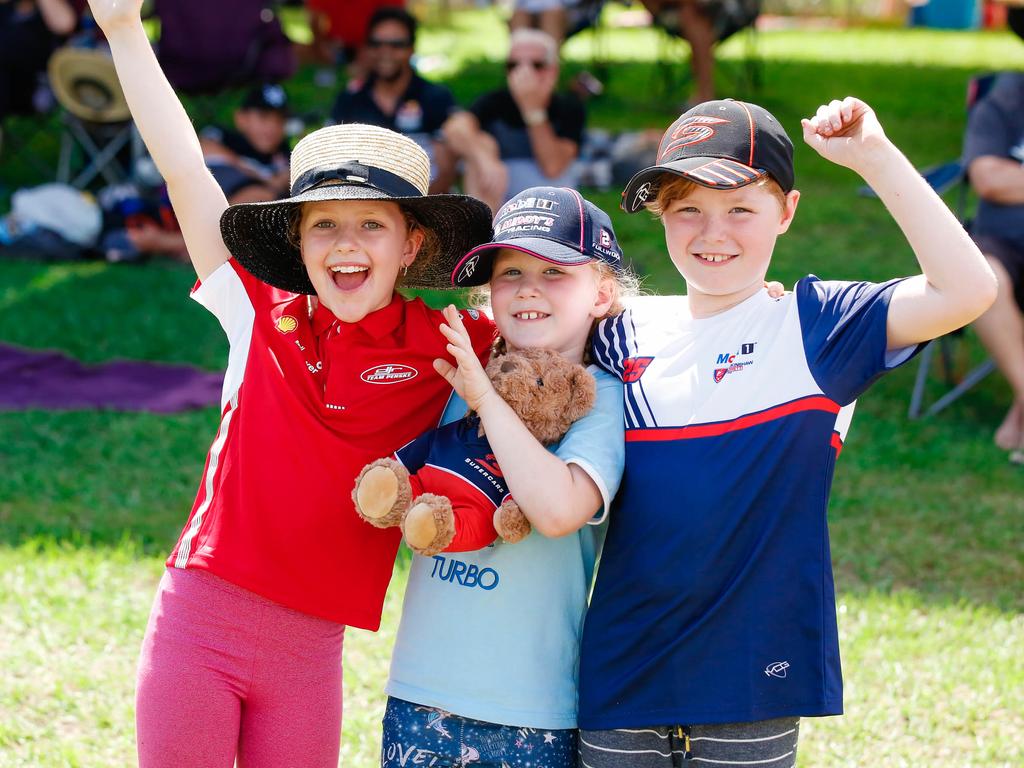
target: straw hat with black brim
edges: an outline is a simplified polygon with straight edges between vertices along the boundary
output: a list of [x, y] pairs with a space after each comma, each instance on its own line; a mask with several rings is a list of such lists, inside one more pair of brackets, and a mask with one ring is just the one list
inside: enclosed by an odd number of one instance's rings
[[[291, 196], [282, 200], [228, 206], [221, 218], [221, 233], [229, 251], [247, 271], [272, 286], [294, 293], [315, 294], [297, 246], [292, 242], [289, 231], [292, 212], [303, 203], [324, 201], [391, 200], [410, 213], [422, 227], [433, 231], [435, 238], [428, 238], [403, 279], [403, 285], [412, 288], [452, 288], [450, 274], [456, 262], [468, 251], [491, 237], [490, 210], [485, 203], [465, 195], [427, 195], [431, 171], [426, 153], [411, 139], [388, 129], [362, 124], [344, 124], [320, 129], [300, 140], [291, 155]], [[437, 245], [428, 251], [431, 241]]]
[[494, 220], [494, 235], [492, 240], [469, 251], [457, 262], [451, 273], [451, 285], [458, 287], [480, 286], [490, 281], [495, 257], [503, 249], [518, 251], [549, 262], [566, 266], [576, 266], [596, 261], [604, 262], [617, 272], [623, 272], [622, 251], [618, 245], [610, 219], [605, 212], [585, 199], [574, 189], [554, 187], [531, 187], [516, 195], [500, 208]]
[[636, 213], [657, 196], [658, 187], [665, 173], [684, 177], [703, 187], [723, 190], [736, 189], [769, 177], [775, 180], [786, 194], [794, 186], [793, 144], [777, 119], [760, 106], [730, 99], [705, 102], [692, 108], [680, 116], [666, 131], [659, 146], [657, 164], [641, 170], [632, 177], [623, 191], [620, 206], [626, 213]]

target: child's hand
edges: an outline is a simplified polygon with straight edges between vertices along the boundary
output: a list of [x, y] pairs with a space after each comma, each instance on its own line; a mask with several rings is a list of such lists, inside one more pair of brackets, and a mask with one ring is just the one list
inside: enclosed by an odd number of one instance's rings
[[141, 18], [141, 8], [143, 0], [88, 0], [91, 11], [94, 19], [103, 32], [109, 35], [113, 30], [123, 25], [139, 22]]
[[485, 400], [497, 395], [473, 348], [471, 339], [463, 324], [458, 311], [452, 304], [442, 310], [447, 322], [440, 325], [441, 332], [448, 340], [447, 350], [455, 358], [456, 366], [443, 359], [435, 359], [433, 363], [435, 370], [445, 378], [473, 411], [478, 411]]
[[782, 283], [775, 281], [770, 281], [764, 281], [764, 286], [771, 298], [776, 299], [783, 297], [785, 294], [785, 289]]
[[804, 141], [826, 159], [861, 173], [889, 143], [873, 110], [864, 102], [854, 97], [847, 97], [841, 101], [834, 100], [828, 104], [820, 106], [813, 118], [801, 120]]

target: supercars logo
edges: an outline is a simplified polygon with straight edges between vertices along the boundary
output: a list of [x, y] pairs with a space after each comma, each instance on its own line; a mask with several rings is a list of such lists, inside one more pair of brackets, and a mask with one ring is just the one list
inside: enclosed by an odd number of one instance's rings
[[627, 358], [624, 363], [622, 379], [624, 383], [634, 383], [640, 379], [655, 357], [635, 357], [633, 358]]
[[688, 118], [669, 135], [665, 144], [661, 149], [658, 156], [659, 164], [672, 152], [681, 148], [706, 141], [715, 135], [717, 126], [731, 122], [723, 118], [698, 115]]
[[296, 318], [290, 315], [282, 315], [274, 324], [277, 330], [283, 334], [288, 334], [293, 332], [297, 329], [298, 323]]
[[766, 676], [781, 678], [787, 678], [787, 671], [790, 666], [789, 661], [780, 661], [769, 664], [765, 669]]
[[476, 463], [483, 467], [497, 477], [503, 477], [503, 474], [496, 460], [495, 454], [487, 454], [484, 459], [475, 459]]
[[714, 379], [715, 383], [720, 383], [724, 378], [728, 372], [728, 368], [715, 368], [714, 371]]
[[399, 383], [410, 380], [418, 375], [418, 371], [414, 368], [401, 364], [386, 364], [367, 369], [359, 375], [364, 382], [374, 384], [390, 384]]

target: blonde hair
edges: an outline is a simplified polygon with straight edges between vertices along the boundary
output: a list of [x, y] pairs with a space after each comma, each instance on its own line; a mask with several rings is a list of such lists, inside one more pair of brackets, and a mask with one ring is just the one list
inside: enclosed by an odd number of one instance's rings
[[[587, 345], [584, 350], [584, 364], [590, 364], [590, 341], [600, 321], [620, 315], [625, 310], [624, 299], [633, 296], [639, 295], [641, 291], [641, 280], [633, 271], [625, 267], [621, 270], [615, 270], [604, 261], [594, 260], [589, 263], [595, 270], [598, 280], [610, 279], [612, 283], [612, 302], [607, 312], [601, 317], [595, 318], [588, 334]], [[488, 284], [472, 288], [467, 301], [472, 308], [482, 309], [490, 305], [490, 289]], [[507, 353], [507, 346], [502, 336], [497, 334], [491, 349], [491, 357]]]
[[[397, 202], [406, 224], [408, 234], [418, 230], [423, 234], [423, 240], [417, 254], [426, 253], [438, 253], [440, 249], [440, 239], [434, 230], [423, 225], [412, 212], [396, 201], [386, 200], [382, 202]], [[287, 241], [298, 250], [301, 258], [301, 225], [304, 203], [297, 204], [289, 211]], [[401, 286], [403, 275], [400, 274], [395, 286]]]
[[[662, 173], [657, 183], [654, 197], [647, 202], [644, 207], [649, 211], [657, 216], [663, 216], [668, 207], [673, 201], [686, 197], [698, 185], [689, 178], [673, 174]], [[781, 208], [785, 209], [786, 194], [778, 183], [770, 177], [766, 176], [755, 183], [756, 186], [764, 189], [775, 197]]]

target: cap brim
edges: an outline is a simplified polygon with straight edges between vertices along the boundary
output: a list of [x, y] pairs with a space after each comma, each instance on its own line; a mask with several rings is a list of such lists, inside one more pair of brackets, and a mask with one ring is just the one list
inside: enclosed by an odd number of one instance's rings
[[518, 251], [548, 262], [568, 266], [576, 266], [592, 262], [593, 258], [582, 253], [578, 250], [554, 241], [543, 238], [516, 238], [506, 242], [492, 242], [481, 245], [469, 251], [456, 265], [451, 274], [451, 285], [455, 287], [470, 287], [482, 285], [488, 282], [492, 275], [494, 259], [499, 251], [503, 249]]
[[372, 187], [355, 184], [336, 184], [317, 187], [285, 200], [228, 206], [221, 218], [221, 234], [230, 253], [251, 274], [272, 286], [294, 293], [315, 294], [314, 289], [301, 259], [300, 249], [291, 243], [288, 236], [291, 212], [301, 203], [336, 200], [386, 200], [394, 202], [411, 212], [421, 225], [434, 233], [438, 245], [431, 253], [422, 249], [403, 279], [403, 285], [412, 288], [450, 289], [452, 271], [465, 253], [491, 237], [491, 211], [483, 202], [464, 195], [433, 195], [410, 197], [396, 197]]
[[729, 158], [703, 157], [691, 157], [649, 167], [637, 172], [629, 181], [623, 191], [619, 207], [626, 213], [635, 213], [644, 208], [644, 204], [656, 197], [659, 177], [666, 173], [686, 178], [701, 186], [716, 189], [733, 189], [742, 187], [760, 180], [768, 175], [766, 171], [745, 165]]

